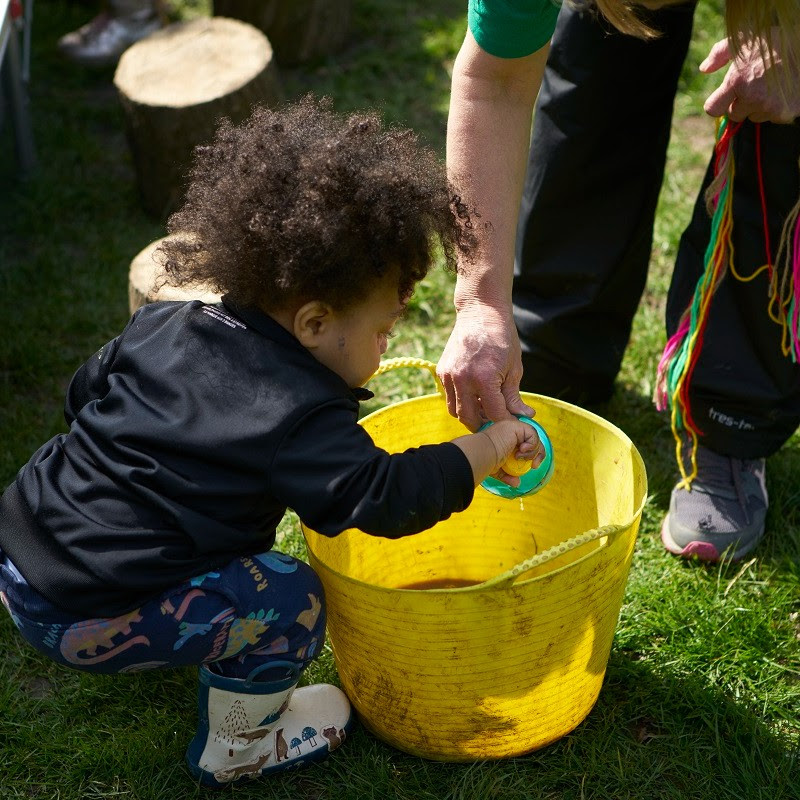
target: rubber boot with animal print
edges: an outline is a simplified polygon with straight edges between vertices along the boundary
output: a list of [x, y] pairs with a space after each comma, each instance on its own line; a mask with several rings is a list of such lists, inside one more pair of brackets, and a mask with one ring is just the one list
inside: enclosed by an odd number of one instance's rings
[[186, 753], [186, 760], [192, 772], [204, 786], [216, 787], [321, 760], [342, 743], [353, 721], [350, 704], [345, 694], [335, 686], [320, 683], [295, 689], [301, 671], [295, 663], [280, 661], [258, 666], [245, 680], [220, 676], [206, 666], [200, 666], [198, 699], [199, 717], [198, 730]]

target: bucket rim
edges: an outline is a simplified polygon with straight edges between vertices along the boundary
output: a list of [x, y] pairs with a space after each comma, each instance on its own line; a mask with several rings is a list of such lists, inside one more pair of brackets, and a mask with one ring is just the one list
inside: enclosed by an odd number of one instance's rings
[[[537, 555], [551, 553], [550, 557], [518, 573], [522, 574], [533, 566], [539, 566], [575, 548], [604, 537], [621, 535], [631, 529], [641, 517], [649, 497], [647, 472], [640, 452], [628, 435], [620, 428], [599, 415], [563, 400], [530, 392], [519, 392], [522, 399], [535, 407], [535, 401], [540, 398], [547, 404], [576, 414], [595, 423], [617, 437], [630, 449], [632, 457], [638, 466], [644, 482], [641, 501], [630, 517], [623, 522], [581, 532]], [[428, 595], [462, 593], [482, 591], [504, 591], [528, 585], [533, 582], [545, 579], [570, 569], [597, 555], [599, 551], [609, 545], [609, 540], [577, 559], [543, 574], [517, 581], [511, 574], [520, 564], [474, 585], [461, 587], [424, 589], [408, 589], [381, 586], [354, 578], [330, 567], [313, 552], [305, 532], [314, 530], [300, 520], [300, 524], [307, 550], [321, 566], [334, 575], [352, 585], [368, 588], [372, 591], [417, 593], [424, 592]], [[361, 424], [388, 411], [437, 398], [446, 406], [444, 395], [438, 391], [389, 404], [368, 414], [358, 421]]]
[[[301, 526], [308, 551], [320, 567], [351, 585], [366, 588], [373, 592], [398, 592], [431, 595], [478, 592], [502, 592], [515, 590], [575, 568], [589, 559], [596, 557], [600, 550], [604, 549], [611, 544], [608, 540], [597, 548], [568, 563], [542, 574], [516, 581], [512, 579], [506, 582], [500, 581], [506, 573], [501, 573], [476, 584], [461, 587], [421, 589], [382, 586], [354, 578], [330, 567], [314, 553], [305, 535], [306, 527], [301, 521]], [[565, 546], [565, 552], [587, 543], [584, 532], [574, 536], [551, 549]], [[627, 523], [609, 527], [619, 529], [613, 532], [620, 536], [629, 531], [636, 523], [637, 518], [644, 506], [643, 500], [638, 513]]]
[[[608, 420], [591, 411], [563, 400], [540, 394], [522, 391], [520, 395], [523, 400], [542, 400], [548, 405], [560, 408], [591, 420], [610, 432], [615, 434], [636, 449], [634, 443], [624, 431]], [[398, 408], [433, 399], [438, 399], [444, 404], [446, 413], [450, 414], [446, 408], [446, 401], [442, 394], [437, 392], [433, 392], [411, 398], [403, 399], [374, 410], [360, 419], [358, 424], [362, 424], [368, 420]], [[465, 426], [465, 432], [469, 432]], [[532, 417], [536, 421], [536, 416]]]

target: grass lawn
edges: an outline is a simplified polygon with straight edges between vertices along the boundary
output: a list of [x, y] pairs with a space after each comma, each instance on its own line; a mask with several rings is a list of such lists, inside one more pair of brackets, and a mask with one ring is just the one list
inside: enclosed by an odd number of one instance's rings
[[[664, 343], [663, 306], [678, 237], [689, 216], [713, 138], [713, 123], [702, 113], [702, 101], [716, 80], [700, 76], [694, 68], [720, 33], [719, 0], [710, 0], [698, 10], [696, 34], [681, 86], [656, 228], [650, 277], [614, 398], [602, 413], [628, 433], [645, 457], [650, 489], [603, 690], [589, 717], [561, 741], [523, 758], [458, 765], [425, 761], [394, 750], [359, 728], [335, 756], [316, 768], [222, 791], [222, 796], [303, 800], [593, 800], [800, 800], [800, 439], [798, 435], [767, 464], [771, 500], [767, 536], [754, 557], [739, 565], [706, 567], [667, 556], [657, 536], [675, 474], [669, 421], [655, 412], [650, 400], [657, 361]], [[123, 327], [128, 317], [127, 270], [133, 256], [165, 231], [140, 208], [111, 71], [88, 72], [61, 62], [54, 49], [58, 36], [83, 24], [94, 11], [93, 2], [35, 1], [31, 96], [39, 166], [29, 181], [16, 180], [9, 125], [0, 132], [0, 296], [2, 300], [0, 348], [0, 485], [5, 486], [40, 443], [65, 428], [61, 411], [65, 386], [76, 368]], [[183, 753], [195, 726], [195, 675], [190, 669], [112, 677], [86, 675], [58, 668], [26, 646], [4, 614], [0, 618], [0, 800], [76, 800], [80, 799], [175, 800], [204, 796], [183, 766]], [[389, 120], [412, 126], [443, 155], [450, 67], [465, 30], [466, 0], [356, 0], [351, 42], [337, 57], [279, 73], [288, 99], [305, 93], [330, 94], [341, 111], [377, 105]], [[438, 359], [452, 323], [452, 277], [438, 269], [422, 287], [388, 354]], [[430, 377], [404, 369], [381, 378], [372, 408], [430, 391]], [[281, 527], [280, 547], [299, 555], [305, 551], [296, 521], [289, 516]], [[307, 673], [307, 680], [338, 680], [329, 650]], [[176, 16], [208, 14], [208, 0], [177, 1]]]

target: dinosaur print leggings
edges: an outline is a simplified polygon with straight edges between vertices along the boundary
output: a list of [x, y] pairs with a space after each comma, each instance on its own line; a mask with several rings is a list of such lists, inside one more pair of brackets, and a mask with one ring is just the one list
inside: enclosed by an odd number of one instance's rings
[[231, 678], [245, 678], [254, 668], [274, 659], [294, 662], [303, 669], [321, 650], [325, 628], [325, 602], [322, 586], [315, 572], [304, 562], [272, 550], [254, 556], [235, 559], [219, 570], [198, 576], [115, 618], [82, 619], [58, 609], [33, 589], [12, 565], [0, 555], [0, 598], [26, 641], [58, 663], [88, 672], [115, 673], [215, 662], [215, 671]]

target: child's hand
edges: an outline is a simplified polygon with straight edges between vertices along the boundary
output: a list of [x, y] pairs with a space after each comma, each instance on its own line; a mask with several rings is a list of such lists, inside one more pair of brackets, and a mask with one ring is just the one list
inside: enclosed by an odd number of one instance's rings
[[480, 432], [492, 438], [498, 455], [497, 460], [489, 474], [493, 477], [515, 488], [520, 485], [520, 477], [531, 468], [539, 466], [546, 455], [544, 447], [534, 427], [516, 420], [506, 420], [496, 423]]
[[471, 464], [476, 487], [489, 475], [515, 488], [519, 486], [519, 475], [523, 473], [525, 464], [519, 464], [514, 461], [528, 462], [532, 467], [538, 466], [545, 457], [545, 450], [534, 427], [515, 419], [506, 419], [495, 423], [479, 432], [457, 438], [453, 441], [465, 454]]

